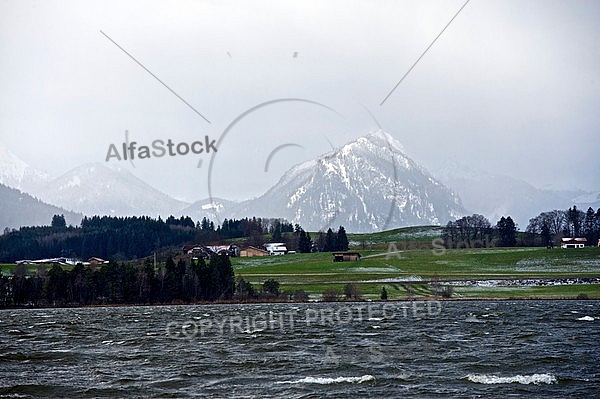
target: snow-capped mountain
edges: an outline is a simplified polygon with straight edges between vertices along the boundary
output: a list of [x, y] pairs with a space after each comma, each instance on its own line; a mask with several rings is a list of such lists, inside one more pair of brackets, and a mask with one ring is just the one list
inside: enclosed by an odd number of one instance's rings
[[40, 198], [48, 203], [88, 215], [129, 216], [139, 216], [143, 215], [154, 217], [179, 214], [180, 210], [189, 204], [174, 199], [152, 187], [121, 167], [110, 167], [100, 163], [90, 163], [78, 167], [51, 181], [35, 193]]
[[27, 191], [34, 190], [40, 186], [48, 182], [50, 179], [49, 175], [30, 166], [10, 151], [4, 146], [0, 145], [0, 183], [13, 188]]
[[236, 206], [236, 202], [215, 197], [211, 199], [205, 199], [197, 201], [181, 210], [181, 215], [189, 216], [194, 220], [198, 221], [205, 217], [214, 221], [217, 222], [224, 217], [229, 218], [228, 214], [223, 212], [229, 212]]
[[229, 212], [222, 212], [230, 217], [259, 216], [282, 217], [311, 231], [321, 230], [342, 225], [350, 232], [371, 232], [405, 226], [418, 225], [443, 224], [450, 220], [463, 215], [464, 211], [459, 197], [438, 181], [422, 167], [405, 155], [399, 142], [383, 131], [378, 131], [349, 143], [337, 150], [295, 166], [285, 173], [277, 184], [260, 197], [238, 204]]

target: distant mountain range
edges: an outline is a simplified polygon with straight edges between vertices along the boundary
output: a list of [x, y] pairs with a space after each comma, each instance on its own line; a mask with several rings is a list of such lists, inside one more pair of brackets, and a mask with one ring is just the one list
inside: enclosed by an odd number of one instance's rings
[[5, 228], [16, 229], [22, 226], [33, 226], [50, 225], [54, 214], [63, 214], [68, 225], [79, 225], [84, 215], [67, 211], [61, 208], [49, 205], [19, 190], [0, 184], [0, 204], [2, 204], [0, 215], [0, 235]]
[[579, 190], [542, 190], [518, 179], [497, 174], [480, 172], [449, 164], [432, 174], [407, 156], [399, 142], [382, 130], [359, 138], [333, 151], [295, 166], [283, 174], [278, 183], [258, 198], [240, 202], [217, 198], [201, 200], [191, 204], [176, 200], [156, 189], [122, 168], [99, 163], [82, 165], [54, 179], [44, 172], [36, 170], [0, 145], [0, 184], [6, 185], [1, 190], [0, 228], [50, 223], [53, 213], [64, 213], [69, 223], [77, 224], [82, 215], [108, 215], [117, 216], [140, 215], [168, 217], [186, 215], [198, 220], [205, 216], [218, 223], [224, 218], [259, 217], [280, 217], [301, 225], [307, 230], [314, 231], [342, 225], [350, 232], [371, 232], [406, 226], [440, 224], [466, 214], [481, 213], [494, 223], [502, 216], [512, 215], [522, 229], [526, 228], [529, 219], [546, 210], [567, 208], [575, 204], [584, 211], [589, 207], [600, 208], [600, 192], [592, 193]]
[[110, 167], [100, 163], [94, 163], [80, 166], [49, 182], [40, 186], [33, 191], [38, 197], [51, 204], [59, 205], [65, 208], [88, 215], [126, 216], [131, 215], [145, 215], [154, 217], [179, 214], [181, 210], [189, 204], [172, 198], [151, 186], [121, 167]]
[[[524, 181], [517, 178], [475, 170], [466, 166], [455, 163], [446, 163], [444, 167], [436, 170], [435, 175], [444, 183], [458, 192], [465, 206], [470, 212], [484, 215], [494, 224], [503, 216], [511, 216], [522, 230], [526, 229], [529, 220], [543, 211], [555, 209], [566, 209], [574, 205], [584, 210], [593, 203], [586, 201], [592, 198], [582, 190], [555, 190], [539, 189]], [[596, 209], [600, 204], [600, 199], [596, 196]]]

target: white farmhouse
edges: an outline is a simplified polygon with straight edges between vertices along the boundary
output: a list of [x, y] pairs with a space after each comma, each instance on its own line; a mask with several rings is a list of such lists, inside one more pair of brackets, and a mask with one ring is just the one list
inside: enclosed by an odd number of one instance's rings
[[561, 243], [561, 248], [584, 248], [586, 243], [587, 243], [587, 239], [585, 238], [572, 238], [568, 237], [570, 238], [562, 238]]
[[270, 255], [283, 255], [287, 253], [287, 247], [286, 249], [285, 243], [267, 243], [263, 245], [265, 249], [269, 254]]

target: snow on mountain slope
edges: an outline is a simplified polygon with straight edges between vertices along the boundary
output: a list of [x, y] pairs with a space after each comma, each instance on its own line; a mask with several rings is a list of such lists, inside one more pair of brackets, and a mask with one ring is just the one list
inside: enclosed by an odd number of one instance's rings
[[50, 179], [47, 173], [34, 169], [5, 147], [0, 144], [0, 184], [21, 190], [32, 190], [47, 182]]
[[178, 215], [182, 209], [189, 204], [174, 199], [152, 187], [121, 167], [109, 167], [99, 163], [89, 163], [76, 168], [53, 180], [35, 193], [40, 198], [49, 203], [88, 215], [131, 216], [136, 215], [143, 215], [155, 217], [169, 215]]
[[292, 222], [301, 224], [305, 229], [313, 231], [344, 225], [349, 232], [369, 232], [413, 225], [443, 224], [463, 214], [460, 198], [431, 176], [427, 171], [405, 155], [399, 142], [383, 131], [376, 131], [347, 144], [337, 150], [293, 167], [283, 175], [279, 182], [262, 196], [236, 205], [230, 211], [235, 217], [256, 216], [282, 217]]

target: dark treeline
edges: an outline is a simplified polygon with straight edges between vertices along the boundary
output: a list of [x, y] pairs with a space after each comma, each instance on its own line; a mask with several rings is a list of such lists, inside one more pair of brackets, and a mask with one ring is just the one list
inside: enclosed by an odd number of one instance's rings
[[51, 226], [33, 227], [23, 227], [18, 230], [5, 233], [0, 239], [0, 261], [7, 262], [13, 262], [23, 259], [33, 259], [61, 257], [86, 259], [93, 256], [107, 259], [120, 260], [146, 257], [158, 248], [174, 245], [193, 240], [196, 230], [191, 219], [184, 218], [176, 223], [169, 223], [147, 217], [100, 217], [84, 218], [79, 227], [66, 226], [62, 216], [54, 216]]
[[316, 243], [318, 250], [322, 252], [347, 251], [349, 246], [349, 243], [345, 229], [343, 226], [340, 226], [336, 233], [330, 227], [326, 233], [319, 232]]
[[55, 215], [50, 226], [23, 227], [18, 230], [6, 231], [0, 238], [0, 261], [10, 263], [20, 260], [64, 257], [86, 259], [90, 257], [97, 257], [119, 261], [140, 258], [151, 255], [153, 251], [192, 242], [204, 244], [224, 239], [245, 237], [248, 245], [262, 245], [265, 241], [265, 234], [272, 234], [273, 239], [280, 240], [286, 234], [294, 244], [294, 231], [299, 231], [299, 225], [296, 229], [289, 223], [280, 219], [251, 218], [224, 220], [221, 226], [215, 226], [214, 222], [206, 218], [196, 224], [190, 217], [175, 218], [171, 216], [164, 221], [160, 218], [156, 219], [148, 217], [115, 217], [103, 216], [85, 217], [79, 227], [67, 226], [63, 215]]
[[70, 271], [65, 270], [59, 265], [52, 266], [49, 270], [44, 266], [39, 266], [35, 275], [27, 275], [24, 265], [18, 265], [12, 276], [0, 276], [0, 306], [71, 306], [117, 304], [146, 304], [187, 303], [203, 301], [228, 300], [233, 298], [235, 286], [233, 269], [229, 257], [223, 255], [214, 257], [208, 264], [202, 258], [188, 262], [182, 259], [176, 262], [170, 256], [164, 265], [155, 269], [151, 258], [136, 266], [112, 262], [101, 267], [77, 265]]
[[526, 228], [528, 245], [558, 245], [561, 237], [583, 237], [587, 238], [587, 245], [595, 245], [600, 236], [600, 207], [595, 212], [590, 206], [586, 212], [578, 210], [575, 205], [567, 210], [554, 210], [540, 213], [539, 215], [529, 220], [528, 228]]
[[442, 231], [442, 237], [446, 248], [455, 248], [458, 246], [473, 248], [495, 246], [511, 247], [517, 245], [517, 226], [511, 217], [501, 217], [493, 227], [489, 220], [483, 216], [478, 214], [473, 215], [463, 217], [455, 221], [449, 221]]
[[447, 248], [456, 247], [456, 243], [465, 243], [470, 247], [491, 245], [491, 241], [495, 240], [493, 245], [508, 247], [517, 245], [524, 246], [548, 246], [559, 245], [562, 237], [585, 237], [588, 245], [595, 245], [600, 237], [600, 208], [595, 211], [590, 207], [586, 212], [578, 210], [576, 205], [566, 210], [555, 210], [544, 212], [529, 220], [525, 233], [519, 235], [517, 226], [511, 217], [502, 217], [493, 227], [488, 219], [481, 215], [475, 214], [450, 222], [443, 228], [442, 237]]

